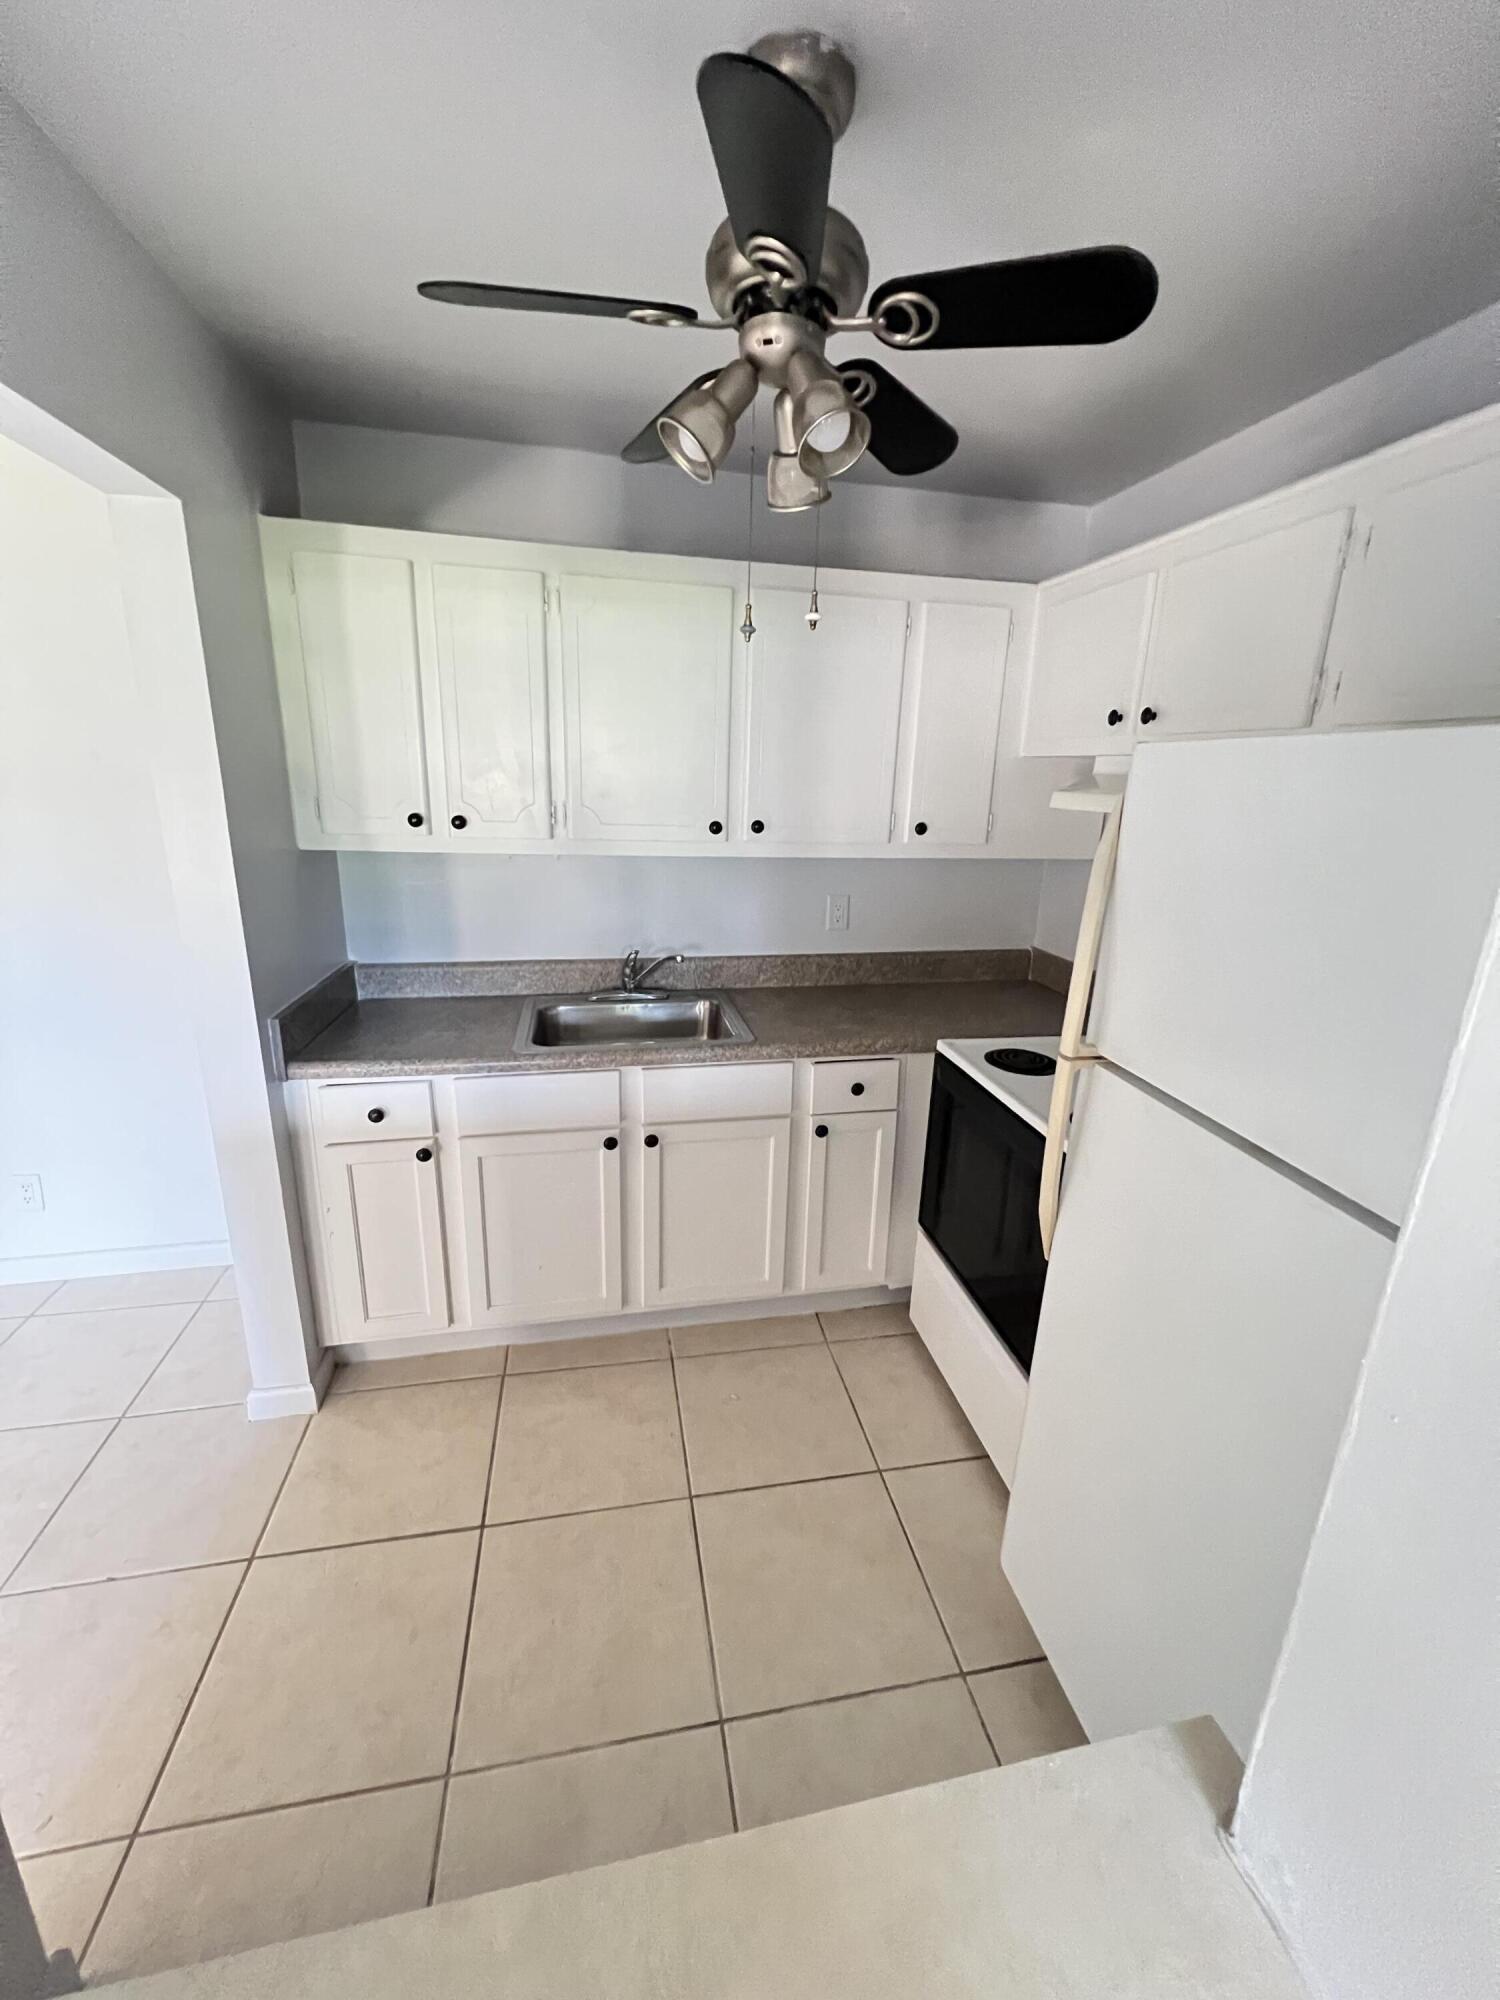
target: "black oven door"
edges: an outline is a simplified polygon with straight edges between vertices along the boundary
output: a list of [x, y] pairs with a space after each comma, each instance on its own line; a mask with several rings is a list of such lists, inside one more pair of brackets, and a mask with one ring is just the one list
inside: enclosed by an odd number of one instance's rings
[[1045, 1141], [1043, 1134], [941, 1054], [935, 1064], [920, 1206], [921, 1227], [1024, 1372], [1030, 1372], [1046, 1268], [1040, 1237], [1038, 1201]]

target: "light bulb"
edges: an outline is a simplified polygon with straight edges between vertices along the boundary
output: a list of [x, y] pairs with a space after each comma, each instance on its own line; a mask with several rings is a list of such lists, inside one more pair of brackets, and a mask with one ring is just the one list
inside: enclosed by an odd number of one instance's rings
[[820, 453], [833, 453], [842, 448], [850, 435], [851, 419], [847, 410], [830, 412], [812, 426], [804, 442]]
[[685, 455], [699, 463], [707, 463], [707, 454], [697, 437], [685, 427], [679, 426], [677, 433], [678, 442]]

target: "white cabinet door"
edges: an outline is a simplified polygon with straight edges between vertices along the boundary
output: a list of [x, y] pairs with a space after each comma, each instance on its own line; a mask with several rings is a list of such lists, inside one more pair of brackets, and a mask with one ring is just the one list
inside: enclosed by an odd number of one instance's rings
[[455, 841], [482, 839], [546, 839], [550, 834], [544, 580], [539, 573], [440, 563], [431, 568], [438, 682], [443, 721], [448, 828]]
[[1328, 659], [1335, 725], [1500, 717], [1500, 457], [1493, 457], [1390, 490], [1359, 513], [1354, 554], [1335, 618]]
[[927, 602], [914, 607], [912, 687], [907, 710], [913, 738], [910, 779], [901, 817], [900, 838], [915, 849], [932, 845], [982, 847], [988, 837], [1002, 697], [1011, 625], [1010, 610], [992, 605]]
[[822, 593], [820, 626], [814, 633], [805, 623], [807, 597], [798, 591], [760, 590], [753, 595], [756, 632], [750, 648], [746, 783], [742, 837], [780, 846], [877, 845], [890, 840], [908, 608], [904, 601]]
[[1135, 699], [1148, 638], [1158, 573], [1150, 567], [1135, 574], [1042, 587], [1038, 600], [1038, 621], [1023, 740], [1025, 754], [1094, 755], [1128, 753], [1133, 741]]
[[620, 1310], [622, 1300], [620, 1142], [616, 1131], [586, 1129], [496, 1136], [461, 1142], [465, 1242], [471, 1313], [474, 1324], [502, 1324], [595, 1316]]
[[568, 784], [567, 829], [572, 839], [703, 843], [722, 836], [726, 828], [730, 681], [734, 628], [734, 596], [729, 587], [566, 576], [561, 581]]
[[299, 550], [290, 558], [294, 603], [309, 713], [319, 823], [325, 834], [368, 837], [399, 835], [398, 844], [409, 847], [412, 835], [431, 833], [413, 566], [403, 558]]
[[661, 1124], [630, 1143], [640, 1145], [643, 1303], [648, 1307], [775, 1295], [784, 1291], [790, 1121], [788, 1117]]
[[897, 1113], [889, 1112], [828, 1114], [811, 1121], [808, 1163], [803, 1290], [838, 1289], [885, 1283]]
[[449, 1325], [449, 1300], [442, 1214], [435, 1143], [390, 1140], [322, 1147], [317, 1168], [329, 1251], [330, 1276], [341, 1336], [346, 1340], [393, 1338], [441, 1330]]
[[1342, 508], [1175, 561], [1163, 579], [1136, 724], [1142, 741], [1172, 735], [1266, 732], [1304, 727], [1310, 722], [1338, 587], [1350, 510]]

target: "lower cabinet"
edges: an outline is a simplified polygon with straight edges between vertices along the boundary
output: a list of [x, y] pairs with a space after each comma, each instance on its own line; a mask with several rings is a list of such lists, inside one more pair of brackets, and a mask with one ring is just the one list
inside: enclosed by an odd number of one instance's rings
[[642, 1304], [648, 1308], [770, 1296], [784, 1292], [790, 1119], [786, 1116], [663, 1123], [651, 1126], [641, 1136]]
[[475, 1324], [498, 1325], [595, 1316], [620, 1310], [624, 1301], [621, 1226], [621, 1152], [618, 1132], [586, 1129], [505, 1134], [460, 1142], [465, 1249], [471, 1319]]
[[328, 1248], [329, 1280], [343, 1340], [394, 1338], [443, 1330], [450, 1324], [448, 1273], [435, 1141], [386, 1140], [323, 1146], [319, 1174]]
[[894, 1110], [883, 1112], [837, 1112], [818, 1117], [811, 1122], [808, 1156], [802, 1289], [807, 1291], [851, 1288], [885, 1283], [897, 1115]]

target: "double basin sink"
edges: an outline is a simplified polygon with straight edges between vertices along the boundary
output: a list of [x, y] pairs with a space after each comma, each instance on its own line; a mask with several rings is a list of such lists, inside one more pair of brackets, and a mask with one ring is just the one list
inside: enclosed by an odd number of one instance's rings
[[621, 992], [588, 996], [538, 998], [527, 1001], [513, 1048], [520, 1054], [543, 1053], [560, 1049], [620, 1045], [646, 1046], [655, 1044], [753, 1042], [754, 1036], [733, 1004], [724, 993], [652, 993], [633, 994]]

